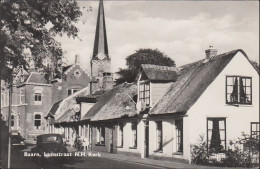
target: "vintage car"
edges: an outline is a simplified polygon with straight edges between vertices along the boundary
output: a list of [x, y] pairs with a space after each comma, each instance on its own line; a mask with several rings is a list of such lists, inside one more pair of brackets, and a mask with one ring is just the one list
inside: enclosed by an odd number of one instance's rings
[[68, 151], [66, 147], [63, 143], [63, 140], [61, 135], [59, 134], [43, 134], [45, 135], [41, 135], [37, 136], [36, 143], [36, 147], [35, 147], [31, 149], [31, 153], [34, 155], [36, 160], [41, 163], [46, 160], [55, 161], [65, 160], [66, 158], [66, 153], [68, 153]]
[[25, 139], [19, 134], [21, 133], [13, 133], [15, 132], [11, 133], [11, 140], [12, 148], [18, 148], [25, 147]]

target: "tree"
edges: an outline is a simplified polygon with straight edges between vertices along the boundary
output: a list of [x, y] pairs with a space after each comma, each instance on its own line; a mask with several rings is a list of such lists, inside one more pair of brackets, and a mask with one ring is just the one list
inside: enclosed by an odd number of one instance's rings
[[117, 85], [118, 84], [125, 82], [134, 82], [141, 64], [152, 64], [164, 66], [175, 66], [175, 62], [169, 57], [168, 56], [157, 49], [142, 49], [142, 48], [138, 50], [133, 54], [131, 55], [126, 58], [126, 62], [127, 68], [125, 69], [120, 68], [120, 70], [116, 73], [120, 76], [119, 77], [116, 81]]
[[258, 72], [259, 72], [259, 66], [258, 62], [250, 60], [251, 63]]
[[[82, 14], [76, 0], [7, 0], [0, 3], [0, 53], [1, 57], [0, 62], [0, 67], [7, 66], [14, 68], [29, 68], [29, 63], [32, 59], [36, 68], [44, 71], [51, 67], [55, 69], [62, 58], [63, 54], [60, 43], [55, 40], [55, 36], [65, 34], [70, 37], [74, 38], [78, 36], [78, 29], [74, 24]], [[44, 64], [46, 60], [52, 61], [53, 65], [48, 66]], [[31, 58], [27, 56], [32, 56]]]

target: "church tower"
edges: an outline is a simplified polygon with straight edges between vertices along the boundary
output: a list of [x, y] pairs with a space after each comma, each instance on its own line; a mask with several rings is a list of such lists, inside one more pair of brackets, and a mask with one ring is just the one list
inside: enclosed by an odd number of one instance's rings
[[109, 56], [108, 48], [106, 31], [105, 18], [103, 2], [103, 0], [100, 0], [99, 5], [97, 21], [96, 28], [94, 44], [93, 55], [91, 61], [91, 77], [92, 75], [94, 81], [92, 83], [92, 93], [99, 90], [106, 90], [112, 87], [113, 85], [113, 80], [110, 68], [111, 63], [111, 59]]

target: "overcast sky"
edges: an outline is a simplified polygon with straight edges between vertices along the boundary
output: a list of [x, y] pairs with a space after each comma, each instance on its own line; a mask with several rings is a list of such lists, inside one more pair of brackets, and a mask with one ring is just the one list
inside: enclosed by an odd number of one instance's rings
[[[120, 68], [125, 68], [125, 58], [133, 53], [140, 48], [147, 48], [158, 49], [166, 54], [173, 59], [178, 67], [182, 65], [196, 61], [205, 57], [205, 50], [211, 45], [218, 49], [218, 53], [222, 53], [236, 49], [242, 49], [246, 52], [250, 59], [259, 62], [259, 1], [108, 1], [104, 0], [107, 34], [109, 53], [112, 59], [112, 72], [116, 72]], [[98, 7], [99, 1], [78, 1], [82, 10], [83, 14], [76, 26], [80, 29], [79, 38], [74, 40], [64, 37], [58, 38], [66, 52], [65, 56], [69, 64], [73, 64], [76, 53], [80, 55], [80, 62], [90, 73], [90, 59], [92, 55]], [[87, 11], [91, 5], [93, 11]]]

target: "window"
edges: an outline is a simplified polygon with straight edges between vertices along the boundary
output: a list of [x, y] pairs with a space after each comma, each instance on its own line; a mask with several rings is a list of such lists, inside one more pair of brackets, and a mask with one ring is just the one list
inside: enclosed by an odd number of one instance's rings
[[179, 120], [175, 120], [176, 132], [176, 139], [177, 137], [176, 142], [176, 146], [177, 146], [176, 148], [177, 152], [183, 152], [183, 120], [181, 119]]
[[11, 127], [15, 126], [14, 125], [14, 115], [11, 115]]
[[18, 114], [17, 117], [18, 118], [17, 121], [18, 122], [17, 126], [20, 127], [20, 114]]
[[147, 104], [145, 105], [150, 105], [150, 82], [140, 82], [139, 91], [139, 97], [140, 101], [143, 101]]
[[121, 122], [118, 127], [119, 127], [118, 138], [118, 146], [123, 147], [123, 125]]
[[255, 138], [259, 138], [260, 133], [259, 128], [259, 122], [251, 122], [251, 137]]
[[207, 142], [208, 150], [212, 150], [215, 152], [224, 152], [222, 151], [226, 150], [226, 119], [222, 118], [208, 118], [207, 121]]
[[81, 89], [68, 89], [68, 95], [74, 94], [75, 93]]
[[137, 122], [133, 122], [132, 125], [132, 143], [133, 147], [137, 147]]
[[163, 135], [162, 130], [162, 121], [158, 121], [157, 124], [157, 130], [156, 131], [157, 137], [156, 142], [157, 140], [157, 150], [162, 150], [162, 140], [163, 142], [162, 137], [163, 139], [162, 135], [163, 137], [162, 133]]
[[24, 103], [25, 102], [24, 99], [24, 89], [20, 88], [20, 92], [19, 96], [20, 100], [20, 104]]
[[35, 97], [35, 104], [42, 104], [42, 93], [38, 91], [35, 91], [34, 95]]
[[230, 76], [227, 76], [226, 79], [226, 103], [229, 104], [252, 104], [252, 81], [251, 77]]
[[97, 127], [97, 143], [100, 144], [104, 145], [105, 143], [105, 126], [100, 126], [102, 127]]
[[41, 115], [39, 114], [35, 114], [34, 119], [34, 127], [35, 125], [36, 129], [40, 129], [39, 128], [41, 125]]

